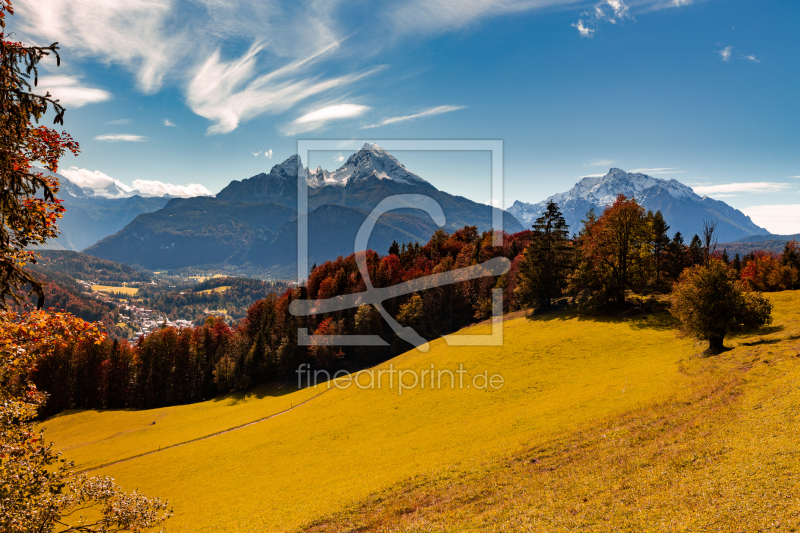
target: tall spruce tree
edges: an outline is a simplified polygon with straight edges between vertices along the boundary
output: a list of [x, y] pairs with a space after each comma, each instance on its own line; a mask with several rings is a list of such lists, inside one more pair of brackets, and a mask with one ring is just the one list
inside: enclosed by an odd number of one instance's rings
[[660, 283], [661, 279], [661, 274], [663, 267], [664, 255], [670, 243], [670, 239], [667, 232], [670, 228], [666, 223], [661, 212], [657, 211], [650, 219], [653, 236], [653, 253], [656, 279], [656, 283]]
[[519, 273], [517, 292], [520, 301], [537, 309], [544, 310], [551, 308], [554, 300], [563, 294], [572, 263], [572, 247], [568, 237], [568, 226], [557, 205], [550, 200], [543, 215], [537, 219], [533, 225], [533, 233], [531, 242], [525, 250]]
[[676, 232], [668, 247], [670, 270], [671, 276], [676, 280], [686, 265], [686, 246], [681, 232]]
[[699, 236], [695, 234], [690, 242], [688, 250], [689, 254], [689, 258], [692, 265], [696, 265], [701, 264], [705, 262], [706, 253], [703, 244], [703, 242]]

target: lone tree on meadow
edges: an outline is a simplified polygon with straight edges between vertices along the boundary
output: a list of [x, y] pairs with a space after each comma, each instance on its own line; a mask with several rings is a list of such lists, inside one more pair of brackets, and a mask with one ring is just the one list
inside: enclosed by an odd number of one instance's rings
[[709, 342], [707, 354], [716, 354], [725, 350], [723, 342], [726, 335], [733, 332], [760, 327], [771, 323], [772, 304], [759, 293], [746, 290], [737, 279], [735, 270], [720, 260], [712, 257], [707, 264], [695, 265], [683, 271], [671, 294], [671, 313], [679, 319], [681, 329], [684, 334]]
[[568, 238], [568, 226], [557, 205], [551, 201], [547, 204], [545, 213], [534, 222], [532, 239], [525, 251], [520, 267], [516, 291], [519, 301], [539, 310], [546, 310], [552, 307], [553, 300], [561, 296], [566, 288], [572, 262], [572, 246]]

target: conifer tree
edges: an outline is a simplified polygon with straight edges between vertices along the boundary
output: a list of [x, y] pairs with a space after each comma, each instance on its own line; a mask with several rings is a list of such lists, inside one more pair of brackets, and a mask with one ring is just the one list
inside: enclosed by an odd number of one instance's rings
[[551, 308], [554, 299], [562, 295], [566, 286], [572, 262], [572, 247], [568, 237], [568, 226], [557, 205], [550, 200], [543, 215], [537, 219], [533, 225], [533, 233], [531, 242], [525, 250], [518, 277], [517, 293], [519, 301], [537, 309], [546, 310]]
[[667, 232], [671, 226], [666, 224], [661, 211], [657, 211], [651, 218], [651, 226], [653, 234], [653, 254], [656, 278], [656, 283], [660, 283], [663, 261], [665, 253], [670, 243], [670, 240]]

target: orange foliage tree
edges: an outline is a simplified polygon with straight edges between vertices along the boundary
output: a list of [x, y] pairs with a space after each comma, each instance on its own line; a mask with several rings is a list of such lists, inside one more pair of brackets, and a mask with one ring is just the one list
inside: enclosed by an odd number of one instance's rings
[[[5, 39], [5, 14], [14, 14], [10, 0], [0, 0], [0, 53], [3, 57], [0, 61], [0, 141], [0, 308], [5, 308], [8, 298], [18, 303], [24, 298], [18, 293], [21, 287], [29, 285], [37, 295], [39, 309], [44, 305], [44, 292], [40, 283], [28, 272], [23, 269], [25, 264], [35, 262], [36, 254], [28, 249], [32, 245], [42, 244], [58, 234], [57, 221], [65, 210], [55, 195], [59, 189], [58, 179], [52, 173], [57, 172], [59, 159], [67, 152], [78, 153], [80, 147], [67, 133], [36, 125], [52, 105], [56, 114], [54, 123], [63, 124], [64, 108], [47, 93], [39, 95], [30, 92], [38, 83], [37, 63], [52, 53], [60, 64], [56, 43], [46, 47], [25, 46], [20, 43]], [[35, 169], [35, 162], [44, 167], [49, 173]]]
[[624, 303], [627, 289], [639, 288], [650, 279], [653, 268], [652, 261], [652, 232], [644, 208], [634, 199], [629, 199], [620, 194], [599, 218], [591, 211], [577, 240], [578, 266], [571, 280], [571, 292], [580, 299], [585, 298], [599, 305], [615, 302], [619, 304]]

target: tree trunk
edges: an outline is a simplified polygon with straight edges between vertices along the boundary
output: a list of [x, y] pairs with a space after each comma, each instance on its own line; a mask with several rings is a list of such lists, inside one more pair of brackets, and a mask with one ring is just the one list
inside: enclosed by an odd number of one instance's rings
[[718, 335], [709, 336], [709, 345], [706, 353], [713, 354], [717, 354], [723, 352], [725, 349], [723, 342], [724, 334]]

